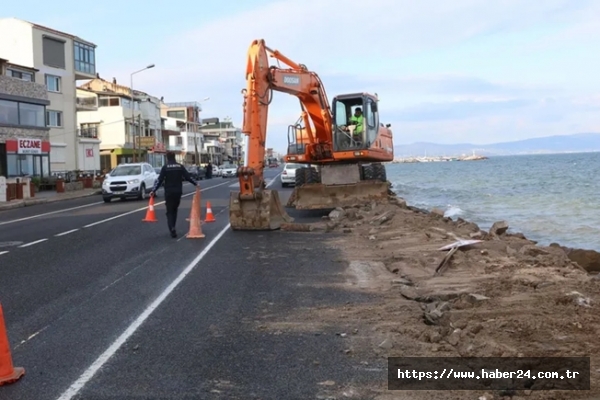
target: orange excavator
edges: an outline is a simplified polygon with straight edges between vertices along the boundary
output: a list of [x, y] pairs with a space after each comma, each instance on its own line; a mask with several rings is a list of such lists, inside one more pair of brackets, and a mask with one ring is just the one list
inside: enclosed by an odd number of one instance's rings
[[[288, 150], [284, 161], [303, 164], [295, 173], [295, 187], [288, 206], [298, 209], [330, 209], [385, 198], [389, 189], [384, 162], [393, 161], [393, 140], [390, 124], [384, 125], [380, 120], [377, 95], [366, 93], [345, 94], [336, 96], [331, 107], [321, 79], [304, 65], [295, 63], [281, 53], [266, 46], [265, 40], [254, 40], [249, 48], [246, 70], [247, 88], [241, 91], [244, 97], [244, 115], [242, 132], [248, 136], [247, 165], [238, 169], [239, 191], [232, 191], [230, 198], [230, 223], [233, 230], [278, 230], [283, 223], [293, 221], [282, 206], [277, 191], [266, 189], [264, 177], [268, 112], [274, 91], [287, 93], [298, 98], [301, 106], [300, 120], [288, 128]], [[269, 55], [289, 67], [269, 66]]]

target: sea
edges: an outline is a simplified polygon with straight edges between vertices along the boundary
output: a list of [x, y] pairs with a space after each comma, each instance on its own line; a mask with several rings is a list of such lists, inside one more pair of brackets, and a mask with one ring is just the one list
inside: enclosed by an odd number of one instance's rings
[[509, 232], [519, 232], [542, 245], [558, 243], [564, 246], [600, 251], [600, 153], [555, 154], [506, 156], [491, 157], [487, 160], [386, 164], [388, 180], [393, 184], [392, 189], [410, 205], [427, 210], [438, 208], [445, 211], [445, 215], [455, 220], [459, 217], [478, 224], [482, 230], [488, 230], [495, 221], [504, 220], [510, 225]]

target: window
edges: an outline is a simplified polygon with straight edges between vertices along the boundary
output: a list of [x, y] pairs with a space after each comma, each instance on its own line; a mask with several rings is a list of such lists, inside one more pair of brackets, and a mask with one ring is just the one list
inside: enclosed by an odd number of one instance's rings
[[48, 91], [53, 92], [61, 92], [61, 78], [57, 76], [50, 75], [46, 75], [45, 80], [46, 78], [46, 86]]
[[178, 111], [167, 111], [167, 116], [173, 118], [180, 119], [184, 119], [185, 121], [185, 110], [182, 110]]
[[49, 110], [46, 114], [46, 122], [47, 126], [54, 127], [62, 127], [63, 123], [62, 112]]
[[179, 137], [176, 137], [176, 146], [182, 146], [183, 144], [183, 139], [180, 135]]
[[65, 48], [64, 50], [65, 41], [55, 38], [51, 38], [47, 36], [43, 36], [43, 61], [44, 65], [52, 67], [64, 69], [66, 68], [65, 57]]
[[22, 125], [36, 127], [45, 127], [46, 125], [44, 116], [45, 112], [45, 106], [33, 104], [23, 103], [19, 103], [19, 125]]
[[45, 106], [41, 105], [15, 102], [14, 101], [0, 100], [0, 124], [29, 126], [34, 127], [46, 127], [44, 116]]
[[0, 100], [0, 124], [15, 125], [19, 125], [19, 116], [18, 103], [16, 102], [4, 100]]
[[96, 74], [95, 67], [95, 49], [93, 46], [85, 44], [78, 42], [74, 42], [74, 47], [75, 69], [80, 72], [92, 75]]
[[99, 99], [99, 106], [102, 107], [116, 106], [120, 106], [120, 98], [116, 97], [104, 97]]
[[34, 74], [30, 72], [26, 72], [13, 69], [7, 69], [7, 76], [9, 76], [26, 81], [34, 82], [35, 81], [34, 76]]
[[348, 121], [347, 122], [346, 106], [343, 102], [339, 101], [336, 102], [335, 115], [335, 123], [338, 127], [339, 126], [347, 125]]
[[50, 172], [49, 157], [46, 155], [29, 155], [7, 154], [6, 159], [6, 172], [8, 177], [15, 177], [27, 175], [42, 177], [48, 177]]

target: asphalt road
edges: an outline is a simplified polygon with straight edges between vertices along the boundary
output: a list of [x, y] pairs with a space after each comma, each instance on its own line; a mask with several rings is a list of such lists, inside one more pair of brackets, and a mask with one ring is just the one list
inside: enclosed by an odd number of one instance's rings
[[[0, 212], [0, 295], [15, 365], [26, 368], [26, 376], [17, 382], [0, 388], [0, 399], [15, 400], [130, 399], [313, 399], [325, 389], [317, 383], [329, 380], [348, 383], [363, 379], [376, 379], [365, 373], [357, 374], [357, 367], [343, 354], [344, 344], [333, 334], [320, 336], [300, 333], [275, 335], [257, 328], [257, 324], [274, 321], [299, 307], [341, 304], [351, 301], [361, 301], [362, 297], [330, 289], [318, 289], [316, 283], [339, 279], [340, 265], [332, 261], [336, 256], [318, 241], [308, 241], [303, 234], [286, 232], [234, 232], [229, 229], [227, 207], [230, 191], [235, 190], [237, 180], [217, 178], [201, 182], [203, 210], [210, 200], [217, 222], [203, 224], [204, 239], [188, 239], [183, 236], [187, 231], [193, 188], [187, 185], [178, 220], [179, 239], [169, 238], [161, 195], [157, 200], [157, 223], [142, 222], [148, 203], [133, 200], [104, 204], [99, 196]], [[274, 183], [285, 203], [292, 190], [282, 189], [277, 178]], [[267, 183], [278, 176], [279, 170], [266, 170]]]

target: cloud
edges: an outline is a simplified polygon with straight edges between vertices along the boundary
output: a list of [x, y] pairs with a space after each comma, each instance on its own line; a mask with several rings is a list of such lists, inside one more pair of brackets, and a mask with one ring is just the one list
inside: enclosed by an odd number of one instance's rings
[[[230, 116], [241, 126], [242, 98], [240, 90], [245, 87], [246, 53], [252, 39], [265, 38], [268, 45], [320, 74], [330, 98], [336, 94], [367, 91], [379, 93], [382, 118], [392, 123], [401, 140], [426, 136], [435, 141], [460, 141], [497, 135], [492, 142], [508, 136], [524, 137], [551, 130], [563, 134], [578, 127], [592, 129], [593, 122], [588, 114], [589, 101], [578, 104], [564, 100], [567, 108], [542, 104], [544, 98], [567, 99], [567, 90], [550, 82], [531, 84], [515, 74], [491, 78], [469, 72], [451, 73], [445, 64], [435, 60], [438, 52], [500, 35], [515, 35], [538, 26], [564, 26], [563, 41], [582, 31], [572, 31], [579, 21], [589, 20], [590, 12], [598, 8], [596, 1], [549, 0], [542, 2], [515, 0], [457, 0], [445, 2], [434, 0], [375, 0], [369, 3], [356, 0], [288, 0], [270, 3], [240, 14], [231, 14], [190, 31], [168, 35], [156, 46], [157, 66], [154, 70], [136, 76], [136, 86], [171, 101], [189, 101], [211, 96], [210, 102], [204, 104], [205, 116]], [[297, 99], [288, 95], [276, 93], [269, 111], [269, 145], [285, 149], [287, 126], [297, 120], [300, 111]], [[131, 59], [107, 68], [113, 76], [128, 76], [117, 72], [138, 69]], [[407, 71], [402, 69], [405, 61], [423, 56], [427, 63]], [[521, 60], [507, 58], [502, 61], [514, 71]], [[548, 121], [562, 122], [556, 126], [549, 125]], [[573, 115], [586, 116], [578, 121]], [[523, 49], [530, 43], [523, 41]]]

